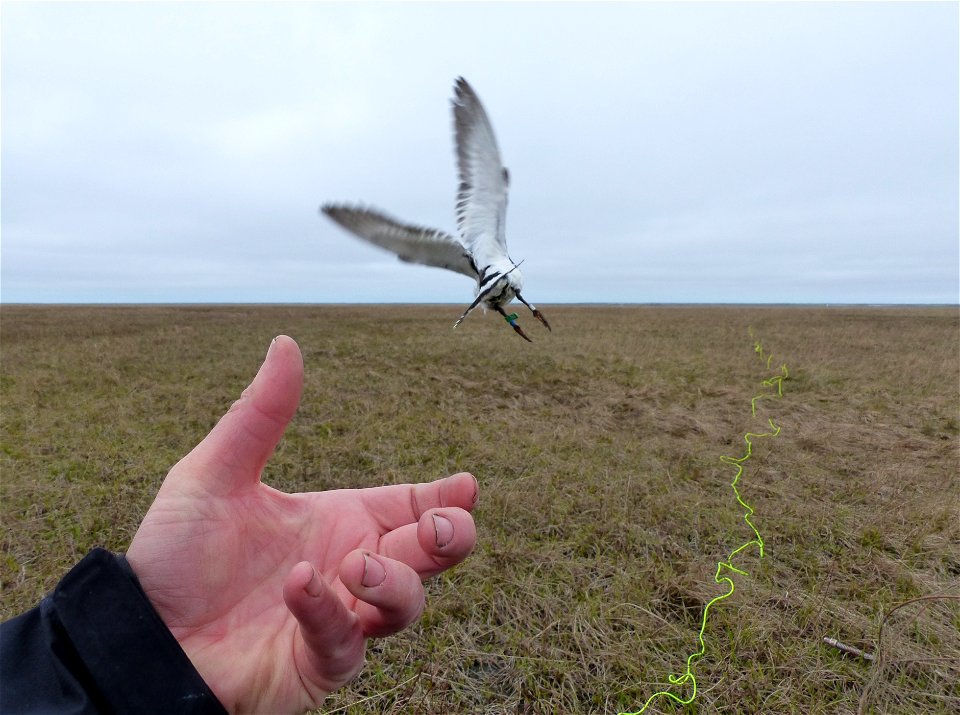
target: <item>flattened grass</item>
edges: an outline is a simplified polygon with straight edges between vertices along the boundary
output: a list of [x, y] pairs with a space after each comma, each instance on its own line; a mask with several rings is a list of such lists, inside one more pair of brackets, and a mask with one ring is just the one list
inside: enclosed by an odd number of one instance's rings
[[[0, 314], [0, 468], [2, 472], [2, 617], [33, 605], [92, 545], [123, 551], [167, 470], [201, 438], [253, 376], [273, 336], [284, 332], [299, 340], [307, 369], [302, 407], [263, 477], [270, 485], [292, 492], [431, 479], [465, 469], [480, 478], [479, 547], [467, 563], [430, 583], [424, 620], [402, 636], [373, 643], [363, 676], [325, 703], [325, 712], [607, 713], [639, 707], [695, 651], [703, 606], [723, 589], [712, 581], [717, 562], [752, 536], [728, 486], [735, 472], [718, 458], [742, 455], [745, 431], [765, 431], [768, 416], [783, 428], [779, 438], [759, 439], [739, 485], [767, 546], [764, 560], [751, 548], [739, 555], [736, 594], [710, 612], [706, 654], [695, 667], [700, 690], [695, 707], [657, 701], [648, 712], [890, 712], [955, 712], [960, 706], [960, 610], [954, 601], [919, 602], [899, 610], [886, 626], [882, 670], [823, 645], [825, 635], [874, 653], [882, 616], [906, 599], [937, 593], [960, 594], [959, 322], [956, 308], [555, 307], [547, 309], [553, 333], [520, 316], [533, 345], [517, 339], [495, 316], [475, 316], [451, 332], [458, 308], [447, 306], [2, 307]], [[790, 372], [781, 400], [760, 399], [755, 419], [749, 403], [770, 373], [753, 352], [748, 327]]]

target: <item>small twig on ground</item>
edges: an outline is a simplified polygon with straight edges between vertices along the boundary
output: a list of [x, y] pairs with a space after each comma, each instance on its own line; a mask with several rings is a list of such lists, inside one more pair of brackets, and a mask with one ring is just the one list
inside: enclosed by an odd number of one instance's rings
[[845, 653], [871, 661], [876, 660], [876, 656], [861, 650], [855, 647], [847, 645], [833, 638], [828, 637], [824, 637], [823, 642]]
[[858, 706], [857, 715], [865, 715], [869, 706], [872, 691], [880, 678], [889, 656], [886, 656], [882, 647], [884, 628], [889, 618], [898, 610], [912, 604], [934, 601], [955, 600], [960, 600], [960, 595], [948, 594], [934, 594], [910, 599], [902, 602], [886, 612], [880, 623], [877, 640], [877, 653], [876, 662], [870, 678], [865, 685]]

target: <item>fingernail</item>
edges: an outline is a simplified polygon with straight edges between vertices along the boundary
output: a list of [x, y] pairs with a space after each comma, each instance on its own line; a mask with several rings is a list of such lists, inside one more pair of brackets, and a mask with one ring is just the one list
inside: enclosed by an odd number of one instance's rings
[[310, 581], [305, 585], [304, 589], [309, 596], [316, 597], [322, 593], [322, 584], [319, 576], [315, 568], [312, 567], [312, 575]]
[[384, 567], [380, 562], [368, 554], [364, 554], [364, 570], [361, 582], [364, 587], [375, 587], [380, 585], [385, 580], [386, 574]]
[[435, 528], [436, 543], [438, 547], [442, 548], [449, 544], [453, 537], [454, 529], [452, 523], [445, 517], [438, 515], [433, 515], [434, 526]]

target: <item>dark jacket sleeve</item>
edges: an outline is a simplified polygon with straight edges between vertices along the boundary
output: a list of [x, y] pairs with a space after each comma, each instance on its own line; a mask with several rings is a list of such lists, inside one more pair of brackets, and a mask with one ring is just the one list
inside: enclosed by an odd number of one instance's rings
[[203, 680], [150, 603], [125, 559], [102, 549], [95, 549], [76, 565], [37, 607], [0, 625], [0, 713], [197, 713], [224, 715], [226, 711]]

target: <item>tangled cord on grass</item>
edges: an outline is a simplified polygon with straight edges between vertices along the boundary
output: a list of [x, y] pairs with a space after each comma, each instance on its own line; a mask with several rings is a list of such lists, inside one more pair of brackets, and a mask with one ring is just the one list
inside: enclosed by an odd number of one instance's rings
[[[682, 705], [692, 704], [697, 694], [697, 681], [692, 667], [706, 652], [706, 644], [704, 638], [709, 612], [713, 605], [731, 596], [736, 589], [731, 575], [721, 575], [725, 570], [745, 576], [749, 573], [733, 565], [734, 557], [751, 546], [757, 546], [760, 558], [764, 557], [764, 541], [751, 519], [755, 512], [753, 508], [745, 502], [737, 486], [744, 471], [744, 464], [753, 455], [753, 440], [757, 438], [777, 437], [782, 429], [769, 418], [768, 423], [771, 431], [762, 433], [747, 432], [743, 438], [746, 444], [746, 451], [742, 457], [721, 456], [720, 461], [735, 468], [736, 473], [730, 485], [738, 503], [744, 510], [743, 520], [750, 528], [754, 537], [731, 552], [725, 561], [718, 562], [714, 580], [717, 584], [726, 585], [728, 590], [710, 600], [704, 608], [698, 635], [699, 649], [687, 657], [685, 670], [679, 674], [671, 674], [667, 677], [672, 685], [681, 686], [689, 683], [691, 690], [688, 697], [684, 698], [666, 690], [658, 691], [650, 696], [639, 710], [632, 712], [623, 712], [618, 715], [640, 715], [657, 699], [666, 698]], [[781, 398], [783, 394], [783, 383], [789, 376], [786, 364], [782, 364], [776, 374], [762, 381], [763, 388], [775, 388], [757, 394], [751, 400], [751, 416], [756, 417], [757, 401], [766, 398]], [[760, 340], [755, 340], [754, 351], [767, 368], [771, 369], [773, 355], [765, 351]], [[752, 327], [748, 334], [754, 339]]]

